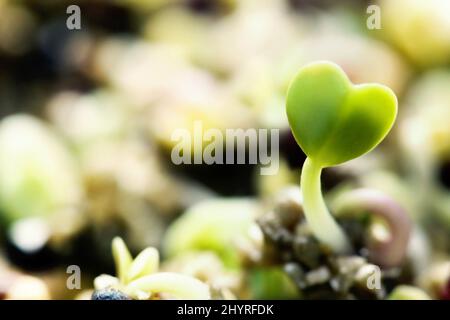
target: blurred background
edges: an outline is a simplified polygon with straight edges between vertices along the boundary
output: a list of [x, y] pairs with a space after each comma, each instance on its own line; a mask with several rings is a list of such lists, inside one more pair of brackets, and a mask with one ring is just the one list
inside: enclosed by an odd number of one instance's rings
[[[432, 298], [442, 298], [443, 284], [450, 273], [450, 2], [446, 0], [344, 0], [98, 0], [80, 1], [50, 0], [41, 1], [0, 0], [0, 298], [69, 299], [79, 297], [93, 287], [92, 280], [101, 273], [115, 274], [110, 245], [113, 237], [121, 235], [134, 254], [148, 246], [159, 248], [168, 268], [182, 273], [206, 265], [223, 286], [241, 288], [232, 290], [237, 297], [282, 298], [288, 296], [285, 289], [269, 290], [263, 286], [284, 281], [277, 275], [254, 273], [245, 285], [239, 284], [245, 265], [236, 262], [238, 250], [230, 239], [239, 238], [238, 226], [250, 226], [277, 194], [287, 187], [298, 184], [301, 167], [305, 157], [291, 135], [284, 109], [284, 99], [289, 81], [301, 66], [316, 60], [330, 60], [340, 65], [354, 83], [377, 82], [391, 87], [399, 98], [399, 117], [387, 139], [373, 152], [339, 167], [325, 170], [323, 180], [324, 193], [331, 195], [346, 188], [361, 186], [382, 190], [405, 208], [413, 221], [415, 230], [410, 245], [416, 270], [413, 282], [427, 289]], [[174, 144], [170, 136], [176, 128], [191, 128], [194, 120], [201, 120], [206, 128], [280, 128], [280, 170], [275, 176], [261, 176], [257, 165], [174, 165], [169, 157]], [[189, 234], [195, 227], [195, 219], [207, 220], [222, 232], [222, 241], [229, 241], [229, 248], [221, 247], [212, 240], [192, 242], [175, 234]], [[82, 289], [69, 291], [66, 286], [68, 265], [79, 265], [82, 271]], [[77, 4], [81, 10], [81, 30], [69, 30], [66, 25], [68, 5]], [[380, 6], [381, 29], [369, 30], [367, 7], [372, 4]], [[185, 255], [201, 250], [204, 254], [193, 258]], [[429, 289], [437, 280], [440, 287]]]

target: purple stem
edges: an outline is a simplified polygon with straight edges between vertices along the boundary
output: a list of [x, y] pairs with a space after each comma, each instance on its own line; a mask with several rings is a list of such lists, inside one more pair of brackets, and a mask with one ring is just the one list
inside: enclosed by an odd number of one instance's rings
[[350, 212], [358, 213], [363, 211], [368, 212], [384, 219], [388, 225], [390, 232], [390, 237], [384, 241], [376, 240], [368, 243], [369, 257], [372, 261], [384, 268], [388, 268], [395, 267], [401, 264], [405, 257], [412, 228], [412, 223], [406, 211], [396, 202], [390, 197], [378, 191], [370, 189], [357, 189], [346, 193], [337, 199], [334, 210], [337, 216]]

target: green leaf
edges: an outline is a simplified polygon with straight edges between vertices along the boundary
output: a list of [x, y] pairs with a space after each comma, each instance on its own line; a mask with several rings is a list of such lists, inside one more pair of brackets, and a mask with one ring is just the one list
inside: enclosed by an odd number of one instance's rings
[[295, 138], [307, 156], [324, 167], [336, 165], [350, 160], [369, 152], [382, 141], [391, 128], [395, 120], [397, 112], [397, 100], [395, 95], [389, 88], [379, 84], [373, 84], [353, 85], [340, 67], [330, 62], [316, 62], [303, 67], [294, 78], [288, 90], [286, 103], [288, 119]]
[[138, 278], [144, 276], [157, 272], [159, 268], [159, 252], [154, 248], [150, 247], [141, 252], [134, 260], [131, 264], [128, 270], [127, 281], [129, 282]]
[[122, 239], [117, 237], [112, 240], [112, 251], [115, 264], [116, 268], [116, 272], [118, 277], [122, 283], [126, 283], [128, 271], [131, 265], [133, 260], [131, 255], [126, 245]]

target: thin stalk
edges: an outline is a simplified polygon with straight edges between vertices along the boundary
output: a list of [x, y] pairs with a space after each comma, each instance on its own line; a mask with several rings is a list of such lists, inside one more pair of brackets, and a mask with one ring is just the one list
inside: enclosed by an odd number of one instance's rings
[[387, 223], [390, 233], [390, 237], [385, 240], [381, 240], [375, 239], [367, 244], [369, 251], [369, 256], [373, 262], [382, 267], [386, 268], [390, 268], [398, 266], [403, 262], [406, 255], [412, 229], [413, 225], [409, 216], [405, 210], [396, 202], [390, 197], [378, 191], [369, 189], [357, 189], [345, 193], [336, 199], [332, 207], [335, 214], [339, 216], [346, 213], [359, 213], [368, 212], [383, 219]]
[[345, 253], [350, 252], [351, 248], [350, 244], [345, 234], [329, 212], [326, 206], [322, 196], [320, 176], [321, 176], [322, 167], [311, 159], [307, 158], [303, 166], [301, 176], [301, 189], [303, 200], [303, 205], [306, 218], [313, 233], [317, 239], [327, 245], [335, 251], [339, 253]]

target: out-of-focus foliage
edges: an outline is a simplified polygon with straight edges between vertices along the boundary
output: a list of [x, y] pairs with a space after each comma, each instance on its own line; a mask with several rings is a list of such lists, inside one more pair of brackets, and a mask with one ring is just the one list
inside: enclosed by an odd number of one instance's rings
[[34, 118], [24, 115], [17, 115], [0, 121], [0, 177], [0, 206], [5, 215], [8, 222], [17, 220], [26, 217], [54, 215], [71, 207], [78, 207], [81, 203], [83, 194], [78, 167], [66, 148], [52, 130], [45, 124]]
[[[211, 287], [211, 298], [301, 298], [301, 290], [279, 260], [266, 259], [263, 252], [267, 245], [255, 220], [274, 210], [272, 198], [296, 183], [305, 156], [290, 133], [284, 106], [288, 85], [300, 67], [317, 60], [328, 60], [340, 66], [353, 84], [378, 82], [391, 88], [398, 98], [398, 116], [392, 132], [375, 151], [323, 172], [322, 185], [327, 202], [350, 190], [362, 186], [382, 191], [404, 207], [414, 225], [405, 264], [392, 280], [399, 285], [417, 286], [433, 299], [445, 297], [450, 244], [450, 104], [449, 87], [450, 45], [449, 2], [445, 0], [341, 0], [86, 0], [70, 1], [0, 0], [0, 274], [0, 296], [15, 298], [74, 298], [77, 293], [66, 289], [66, 266], [75, 263], [83, 270], [81, 298], [91, 297], [93, 279], [101, 273], [115, 274], [110, 249], [112, 238], [121, 235], [133, 255], [150, 246], [162, 250], [161, 272], [172, 272], [197, 278]], [[276, 176], [260, 176], [258, 165], [174, 165], [169, 156], [176, 142], [171, 136], [177, 128], [194, 134], [193, 124], [200, 119], [204, 129], [280, 129], [280, 170]], [[282, 243], [283, 262], [297, 255], [289, 249], [313, 245], [304, 226], [283, 232], [291, 223], [291, 203], [278, 215], [273, 236]], [[369, 30], [366, 24], [368, 4], [380, 5], [381, 30]], [[68, 5], [78, 5], [81, 10], [81, 30], [69, 30], [66, 25]], [[365, 236], [386, 236], [389, 232], [382, 221], [375, 222]], [[200, 154], [208, 144], [202, 141], [191, 148], [192, 156]], [[311, 268], [308, 282], [308, 286], [317, 282], [317, 270]], [[398, 287], [393, 297], [403, 297], [410, 287]], [[342, 275], [348, 264], [326, 275]], [[323, 89], [317, 88], [308, 94], [324, 96]], [[293, 241], [309, 239], [306, 244]], [[367, 260], [357, 268], [371, 264]]]

